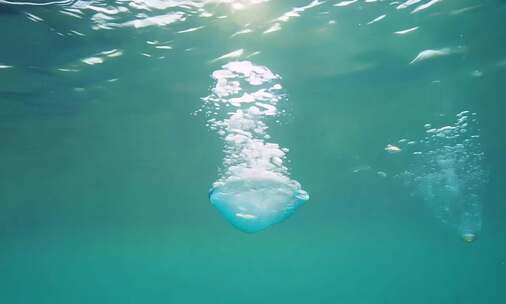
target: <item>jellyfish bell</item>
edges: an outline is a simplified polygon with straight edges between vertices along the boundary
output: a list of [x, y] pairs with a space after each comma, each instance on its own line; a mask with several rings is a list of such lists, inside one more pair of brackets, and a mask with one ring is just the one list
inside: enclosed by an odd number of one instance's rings
[[248, 175], [231, 177], [222, 182], [216, 183], [213, 188], [209, 191], [209, 198], [211, 202], [233, 226], [244, 232], [253, 233], [263, 230], [286, 219], [309, 198], [309, 195], [302, 189], [298, 183], [284, 176], [271, 172], [251, 172]]

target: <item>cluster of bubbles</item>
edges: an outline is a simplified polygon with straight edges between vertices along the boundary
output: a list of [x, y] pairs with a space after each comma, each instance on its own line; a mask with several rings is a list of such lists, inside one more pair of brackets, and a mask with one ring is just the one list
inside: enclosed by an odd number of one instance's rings
[[407, 149], [416, 149], [412, 154], [414, 158], [412, 168], [403, 174], [407, 182], [415, 186], [416, 193], [420, 195], [433, 211], [439, 220], [457, 230], [463, 239], [468, 242], [474, 241], [481, 229], [482, 224], [481, 215], [482, 204], [480, 198], [480, 193], [487, 177], [482, 165], [484, 157], [479, 140], [478, 120], [475, 113], [464, 111], [456, 115], [456, 121], [452, 124], [438, 128], [434, 128], [429, 124], [425, 125], [425, 135], [423, 139], [418, 141], [410, 141], [403, 139], [398, 142], [401, 146], [405, 144]]
[[209, 193], [211, 203], [235, 226], [244, 232], [255, 232], [266, 228], [287, 218], [309, 197], [297, 181], [290, 179], [288, 169], [284, 164], [288, 150], [270, 141], [266, 122], [269, 118], [274, 119], [280, 115], [278, 104], [283, 98], [282, 87], [279, 81], [280, 77], [272, 72], [267, 67], [256, 65], [249, 61], [231, 61], [212, 73], [215, 84], [210, 95], [204, 98], [204, 109], [208, 118], [208, 127], [217, 132], [224, 142], [224, 158], [221, 176], [213, 185]]

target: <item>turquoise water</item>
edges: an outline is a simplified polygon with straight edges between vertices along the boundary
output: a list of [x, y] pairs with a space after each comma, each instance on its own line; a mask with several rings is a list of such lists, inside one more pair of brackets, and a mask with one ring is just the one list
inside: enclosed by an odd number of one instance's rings
[[187, 1], [172, 0], [64, 1], [49, 5], [41, 1], [14, 3], [0, 0], [0, 303], [506, 303], [506, 209], [503, 198], [505, 186], [506, 112], [506, 2], [498, 0], [306, 1], [231, 0]]

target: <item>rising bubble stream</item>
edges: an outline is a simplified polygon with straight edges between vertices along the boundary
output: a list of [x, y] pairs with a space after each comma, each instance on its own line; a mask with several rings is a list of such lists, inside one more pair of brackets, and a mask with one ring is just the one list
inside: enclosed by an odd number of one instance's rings
[[411, 153], [414, 158], [412, 168], [405, 175], [410, 183], [414, 185], [417, 192], [435, 213], [437, 218], [457, 231], [465, 241], [471, 242], [476, 238], [481, 229], [482, 223], [481, 208], [482, 210], [481, 193], [483, 185], [486, 181], [486, 174], [483, 168], [484, 153], [480, 147], [478, 121], [475, 113], [464, 111], [456, 115], [456, 122], [436, 129], [429, 124], [425, 125], [425, 135], [422, 140], [409, 142], [415, 151]]
[[208, 126], [217, 132], [224, 142], [224, 157], [221, 175], [209, 192], [209, 200], [225, 217], [232, 225], [245, 232], [257, 232], [284, 220], [309, 198], [308, 194], [303, 190], [297, 181], [290, 179], [288, 170], [284, 163], [288, 150], [270, 141], [266, 121], [278, 117], [280, 112], [278, 103], [283, 99], [282, 88], [279, 76], [270, 71], [267, 67], [256, 65], [249, 61], [232, 61], [212, 73], [215, 84], [210, 95], [204, 98], [204, 108], [208, 117]]

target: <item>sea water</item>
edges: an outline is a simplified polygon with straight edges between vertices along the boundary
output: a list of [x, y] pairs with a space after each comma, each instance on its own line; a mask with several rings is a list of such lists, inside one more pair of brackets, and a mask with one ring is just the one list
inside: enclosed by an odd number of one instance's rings
[[505, 156], [506, 3], [500, 0], [404, 0], [400, 1], [364, 0], [148, 0], [0, 1], [0, 303], [368, 303], [505, 303], [506, 259]]

